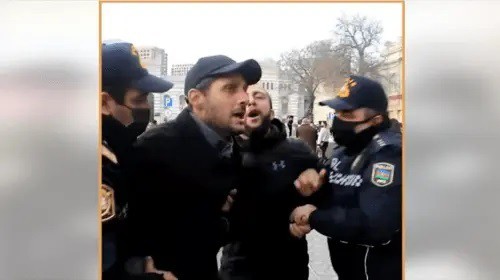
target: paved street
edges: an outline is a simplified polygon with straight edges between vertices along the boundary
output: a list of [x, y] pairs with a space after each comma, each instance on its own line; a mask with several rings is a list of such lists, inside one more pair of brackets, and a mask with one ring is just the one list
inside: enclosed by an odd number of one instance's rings
[[[309, 265], [310, 269], [310, 273], [309, 280], [336, 280], [338, 279], [336, 275], [331, 266], [328, 249], [326, 241], [326, 238], [321, 235], [315, 231], [313, 231], [307, 235], [309, 250], [310, 261]], [[220, 262], [220, 252], [218, 256]]]
[[310, 273], [309, 280], [334, 280], [338, 279], [335, 273], [332, 268], [329, 256], [328, 247], [327, 248], [326, 238], [315, 231], [312, 231], [307, 237], [309, 249], [310, 263], [309, 261]]

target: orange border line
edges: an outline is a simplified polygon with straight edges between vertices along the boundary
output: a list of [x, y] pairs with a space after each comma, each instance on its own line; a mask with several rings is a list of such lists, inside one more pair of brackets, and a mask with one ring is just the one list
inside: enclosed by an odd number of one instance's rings
[[98, 243], [98, 264], [99, 272], [98, 279], [102, 280], [102, 225], [100, 211], [100, 187], [102, 179], [102, 159], [101, 155], [102, 135], [101, 106], [102, 102], [101, 97], [102, 87], [101, 89], [102, 56], [102, 4], [105, 3], [228, 3], [232, 4], [237, 3], [352, 3], [363, 3], [367, 4], [374, 3], [402, 3], [402, 9], [402, 82], [401, 86], [402, 102], [402, 122], [403, 124], [402, 139], [402, 210], [402, 278], [405, 279], [405, 264], [406, 258], [405, 253], [406, 249], [405, 210], [405, 164], [404, 164], [406, 145], [406, 122], [405, 105], [406, 57], [405, 16], [405, 4], [404, 0], [387, 0], [383, 1], [377, 0], [353, 0], [349, 1], [335, 0], [315, 0], [311, 1], [297, 0], [273, 0], [269, 1], [263, 0], [245, 0], [227, 1], [221, 0], [215, 1], [191, 0], [187, 1], [177, 0], [168, 1], [162, 0], [146, 0], [142, 1], [134, 0], [99, 0], [98, 36], [99, 38], [99, 67], [98, 71], [99, 75], [98, 112], [98, 201], [98, 226], [99, 230]]
[[102, 2], [98, 2], [99, 7], [98, 16], [99, 16], [98, 23], [99, 27], [98, 34], [99, 41], [98, 43], [99, 55], [98, 53], [99, 61], [99, 67], [98, 71], [99, 75], [98, 79], [99, 83], [98, 88], [99, 88], [98, 97], [98, 193], [98, 201], [97, 205], [99, 237], [98, 238], [98, 278], [96, 279], [102, 280], [102, 225], [100, 201], [100, 197], [102, 178], [102, 122], [101, 118], [102, 102], [102, 98], [101, 94], [102, 90], [102, 34]]
[[403, 3], [405, 0], [384, 0], [386, 1], [378, 0], [322, 0], [314, 0], [310, 1], [298, 0], [273, 0], [269, 1], [265, 0], [235, 0], [231, 1], [219, 0], [182, 0], [173, 0], [169, 1], [161, 0], [107, 0], [100, 0], [100, 3], [306, 3], [304, 4], [311, 3], [366, 3]]
[[402, 238], [402, 279], [405, 280], [405, 263], [406, 259], [405, 255], [406, 249], [405, 211], [405, 191], [406, 187], [405, 180], [405, 162], [404, 164], [406, 145], [406, 134], [405, 105], [406, 93], [405, 89], [406, 73], [406, 57], [405, 48], [406, 44], [405, 31], [405, 4], [406, 3], [402, 2], [402, 71], [401, 75], [402, 79], [401, 87], [402, 99], [402, 122], [403, 124], [402, 135], [402, 191], [401, 195], [402, 197], [402, 203], [401, 207], [402, 215], [402, 220], [401, 222], [402, 226], [401, 230]]

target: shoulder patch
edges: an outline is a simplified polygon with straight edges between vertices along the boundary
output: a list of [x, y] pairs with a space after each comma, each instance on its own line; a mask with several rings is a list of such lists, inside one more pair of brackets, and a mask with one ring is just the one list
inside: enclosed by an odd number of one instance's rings
[[371, 149], [371, 153], [375, 153], [386, 147], [390, 146], [393, 147], [401, 147], [401, 139], [399, 135], [391, 134], [384, 132], [375, 135], [372, 142]]
[[111, 161], [116, 164], [118, 164], [118, 161], [116, 155], [108, 149], [105, 145], [101, 145], [102, 149], [102, 155], [109, 159]]
[[105, 184], [101, 184], [100, 195], [100, 200], [101, 218], [102, 222], [105, 222], [110, 220], [115, 217], [116, 213], [115, 202], [114, 191], [112, 188]]
[[389, 185], [393, 182], [394, 176], [395, 166], [392, 164], [384, 162], [378, 162], [373, 165], [371, 178], [371, 182], [375, 185], [379, 187], [385, 187]]

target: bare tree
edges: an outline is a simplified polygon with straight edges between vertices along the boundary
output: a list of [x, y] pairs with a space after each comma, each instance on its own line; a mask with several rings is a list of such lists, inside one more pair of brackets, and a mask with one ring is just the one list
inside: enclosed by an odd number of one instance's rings
[[378, 69], [384, 64], [383, 58], [377, 55], [376, 49], [380, 43], [382, 32], [383, 34], [383, 29], [379, 22], [374, 20], [369, 19], [365, 16], [356, 15], [351, 17], [343, 16], [338, 19], [335, 30], [336, 40], [337, 38], [336, 49], [352, 53], [352, 61], [354, 65], [353, 69], [355, 74], [370, 76], [375, 78], [380, 76]]
[[338, 75], [345, 75], [345, 67], [351, 63], [345, 63], [345, 57], [336, 53], [332, 46], [331, 40], [323, 40], [314, 42], [299, 50], [292, 50], [281, 55], [280, 64], [282, 72], [286, 77], [305, 91], [308, 101], [305, 116], [312, 116], [313, 107], [315, 99], [315, 94], [318, 87], [325, 82], [332, 82]]

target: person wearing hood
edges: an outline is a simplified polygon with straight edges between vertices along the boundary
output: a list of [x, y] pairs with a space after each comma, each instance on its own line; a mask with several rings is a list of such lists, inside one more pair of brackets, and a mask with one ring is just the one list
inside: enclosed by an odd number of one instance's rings
[[146, 280], [177, 279], [170, 273], [156, 270], [152, 259], [145, 256], [134, 258], [137, 270], [129, 270], [126, 266], [129, 257], [128, 234], [128, 208], [130, 191], [127, 181], [125, 168], [133, 159], [132, 147], [138, 136], [145, 131], [149, 121], [150, 113], [150, 108], [147, 97], [150, 92], [165, 92], [171, 89], [174, 84], [150, 74], [143, 68], [138, 54], [134, 46], [129, 43], [117, 43], [108, 45], [104, 44], [102, 48], [102, 90], [101, 94], [102, 141], [102, 180], [100, 188], [100, 203], [102, 227], [102, 280], [138, 279]]
[[305, 143], [297, 139], [287, 138], [285, 125], [279, 120], [274, 118], [270, 96], [264, 89], [256, 86], [248, 88], [249, 102], [246, 110], [245, 119], [246, 133], [240, 137], [238, 143], [241, 147], [242, 170], [240, 180], [229, 215], [229, 223], [230, 243], [224, 247], [221, 262], [220, 274], [222, 279], [276, 279], [301, 280], [308, 279], [309, 273], [308, 266], [309, 260], [307, 242], [303, 234], [294, 235], [290, 233], [290, 228], [294, 228], [295, 232], [301, 232], [288, 220], [294, 208], [305, 203], [306, 199], [294, 188], [294, 181], [302, 171], [318, 166], [318, 158]]

